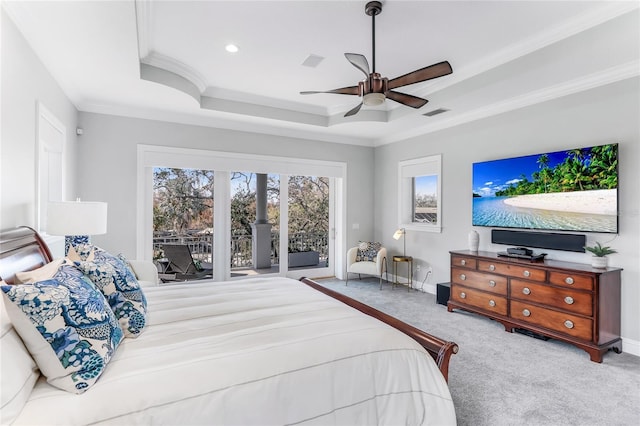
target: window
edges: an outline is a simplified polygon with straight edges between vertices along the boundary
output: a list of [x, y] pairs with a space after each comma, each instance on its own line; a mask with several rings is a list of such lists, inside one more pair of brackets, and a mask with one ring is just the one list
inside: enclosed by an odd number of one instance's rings
[[441, 213], [441, 155], [432, 156], [399, 162], [398, 173], [399, 186], [398, 191], [398, 206], [399, 226], [409, 229], [433, 232], [441, 232], [441, 224], [442, 220]]

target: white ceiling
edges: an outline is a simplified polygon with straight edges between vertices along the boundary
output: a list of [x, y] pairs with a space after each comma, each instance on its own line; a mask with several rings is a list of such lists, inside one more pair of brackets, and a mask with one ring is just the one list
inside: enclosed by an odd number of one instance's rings
[[[381, 107], [364, 107], [356, 116], [345, 119], [342, 115], [360, 102], [356, 96], [325, 94], [301, 96], [303, 90], [325, 90], [354, 85], [365, 76], [345, 59], [344, 52], [363, 53], [371, 63], [371, 18], [364, 13], [365, 1], [3, 1], [3, 6], [78, 110], [171, 121], [345, 143], [375, 146], [430, 132], [639, 75], [639, 10], [637, 1], [383, 1], [383, 11], [376, 19], [376, 70], [389, 79], [444, 60], [450, 61], [454, 74], [398, 89], [430, 100], [418, 111], [388, 100]], [[316, 68], [301, 65], [310, 54], [324, 58]], [[237, 43], [241, 51], [232, 55], [224, 50], [226, 43]], [[437, 108], [450, 109], [446, 113], [432, 117], [422, 115]]]

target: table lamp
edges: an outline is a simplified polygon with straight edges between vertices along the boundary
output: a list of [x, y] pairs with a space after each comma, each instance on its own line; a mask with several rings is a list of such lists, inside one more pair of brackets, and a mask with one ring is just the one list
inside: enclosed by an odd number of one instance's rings
[[406, 257], [406, 236], [405, 238], [406, 233], [406, 229], [404, 228], [400, 228], [395, 231], [393, 237], [395, 240], [399, 240], [402, 236], [403, 240], [403, 256]]
[[107, 203], [101, 202], [78, 201], [63, 201], [49, 202], [47, 206], [47, 221], [46, 232], [51, 235], [56, 235], [65, 236], [65, 254], [67, 254], [70, 246], [90, 242], [90, 235], [94, 235], [105, 234], [107, 230]]

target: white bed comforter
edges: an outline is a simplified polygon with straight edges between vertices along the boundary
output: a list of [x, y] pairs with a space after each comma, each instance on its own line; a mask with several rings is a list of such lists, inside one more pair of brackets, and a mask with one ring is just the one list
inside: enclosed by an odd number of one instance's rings
[[205, 424], [211, 425], [358, 424], [455, 424], [455, 412], [447, 384], [432, 359], [417, 343], [394, 329], [294, 280], [283, 278], [258, 278], [241, 281], [198, 283], [145, 288], [149, 309], [149, 326], [138, 339], [125, 339], [97, 384], [84, 394], [76, 395], [56, 389], [40, 379], [15, 424], [163, 424], [172, 425]]

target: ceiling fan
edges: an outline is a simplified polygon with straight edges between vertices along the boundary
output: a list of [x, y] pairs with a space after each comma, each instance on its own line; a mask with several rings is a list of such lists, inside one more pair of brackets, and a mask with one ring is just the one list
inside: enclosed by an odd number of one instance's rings
[[445, 61], [428, 66], [390, 80], [375, 71], [375, 16], [381, 13], [383, 4], [379, 1], [369, 1], [365, 7], [365, 13], [372, 18], [372, 61], [373, 67], [370, 73], [367, 58], [361, 54], [351, 53], [344, 53], [347, 60], [366, 75], [366, 79], [359, 82], [357, 86], [351, 86], [325, 91], [304, 91], [299, 93], [303, 95], [323, 93], [357, 95], [363, 98], [361, 103], [346, 113], [345, 117], [357, 114], [363, 105], [373, 106], [382, 104], [386, 98], [417, 109], [426, 104], [429, 100], [392, 90], [400, 87], [444, 76], [452, 73], [451, 65]]

